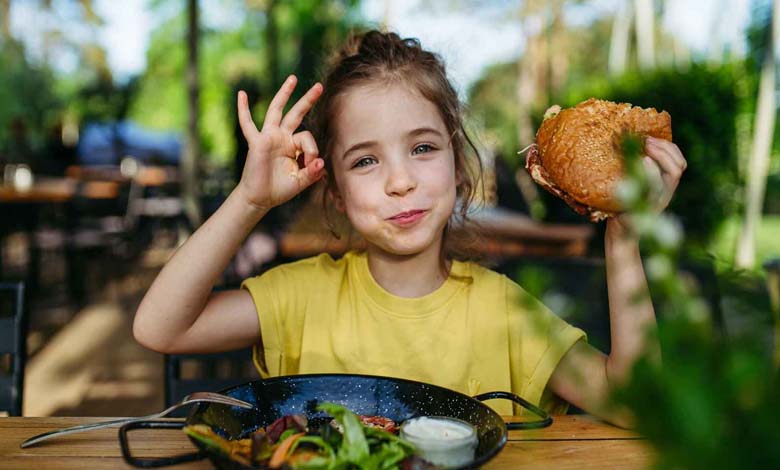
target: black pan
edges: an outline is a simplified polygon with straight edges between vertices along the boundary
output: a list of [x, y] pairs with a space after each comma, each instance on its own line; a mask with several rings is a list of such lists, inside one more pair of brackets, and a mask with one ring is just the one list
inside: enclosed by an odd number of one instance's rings
[[[491, 392], [472, 397], [441, 387], [415, 381], [375, 376], [338, 374], [316, 374], [279, 377], [255, 381], [229, 388], [221, 393], [252, 403], [256, 408], [249, 410], [220, 404], [202, 403], [193, 408], [184, 422], [158, 421], [144, 421], [127, 424], [120, 429], [119, 436], [124, 459], [128, 464], [143, 468], [165, 466], [207, 458], [219, 469], [252, 469], [227, 458], [196, 440], [191, 439], [200, 452], [190, 454], [161, 458], [138, 458], [130, 455], [127, 434], [130, 430], [142, 428], [180, 428], [186, 425], [206, 424], [228, 439], [239, 439], [285, 415], [304, 414], [309, 418], [325, 417], [316, 408], [321, 402], [333, 402], [344, 406], [358, 414], [384, 416], [400, 422], [419, 416], [446, 416], [464, 420], [476, 428], [479, 441], [474, 460], [457, 470], [478, 468], [497, 455], [506, 443], [508, 429], [529, 429], [549, 426], [553, 419], [543, 410], [514, 394], [507, 392]], [[518, 423], [505, 423], [497, 413], [482, 402], [497, 398], [511, 400], [538, 415], [540, 420]]]

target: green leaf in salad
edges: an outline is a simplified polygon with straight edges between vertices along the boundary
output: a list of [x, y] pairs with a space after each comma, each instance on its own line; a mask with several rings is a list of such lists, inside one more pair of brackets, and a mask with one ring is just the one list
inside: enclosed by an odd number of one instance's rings
[[385, 442], [382, 446], [372, 452], [364, 461], [361, 467], [366, 470], [390, 470], [397, 469], [400, 462], [406, 458], [408, 454], [404, 447], [394, 442]]
[[297, 429], [293, 428], [289, 428], [284, 431], [280, 436], [277, 442], [281, 443], [291, 436], [299, 433], [300, 431]]
[[369, 455], [369, 447], [364, 432], [364, 428], [357, 415], [343, 406], [332, 403], [323, 403], [318, 406], [318, 410], [324, 411], [331, 415], [337, 423], [341, 425], [343, 429], [343, 439], [341, 447], [337, 450], [337, 457], [341, 460], [358, 465], [359, 466]]
[[330, 459], [335, 458], [335, 451], [325, 440], [318, 436], [314, 435], [308, 435], [300, 438], [294, 443], [289, 452], [292, 453], [301, 445], [299, 444], [307, 443], [315, 445], [320, 451], [325, 453]]
[[296, 463], [294, 467], [297, 470], [336, 470], [336, 467], [333, 466], [334, 462], [333, 458], [321, 457], [317, 457], [305, 462]]
[[319, 436], [334, 449], [340, 448], [341, 444], [343, 440], [343, 436], [341, 432], [333, 426], [329, 425], [324, 425], [319, 428]]
[[416, 450], [413, 444], [392, 433], [381, 429], [370, 427], [364, 427], [364, 429], [367, 440], [378, 443], [387, 442], [395, 444], [401, 447], [407, 454], [412, 454]]

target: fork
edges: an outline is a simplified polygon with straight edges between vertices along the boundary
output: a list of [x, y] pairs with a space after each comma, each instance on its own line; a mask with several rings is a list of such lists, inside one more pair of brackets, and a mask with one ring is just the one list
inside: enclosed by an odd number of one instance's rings
[[164, 417], [179, 408], [190, 404], [203, 402], [223, 404], [248, 409], [252, 409], [253, 405], [244, 401], [235, 398], [220, 394], [211, 392], [194, 392], [184, 397], [181, 401], [158, 413], [140, 417], [124, 418], [82, 425], [51, 431], [34, 436], [21, 443], [20, 448], [26, 448], [57, 436], [77, 433], [89, 430], [121, 425], [132, 422], [148, 420]]

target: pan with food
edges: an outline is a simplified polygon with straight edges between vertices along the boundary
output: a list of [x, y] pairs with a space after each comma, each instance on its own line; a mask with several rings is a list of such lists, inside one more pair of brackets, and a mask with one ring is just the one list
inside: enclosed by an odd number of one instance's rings
[[[193, 409], [184, 422], [154, 421], [133, 423], [120, 428], [120, 441], [124, 458], [128, 464], [144, 468], [164, 466], [208, 457], [217, 469], [316, 469], [320, 468], [425, 470], [433, 468], [462, 469], [478, 468], [497, 455], [506, 443], [508, 429], [527, 429], [548, 426], [552, 421], [545, 411], [509, 392], [492, 392], [472, 397], [444, 388], [420, 382], [387, 377], [341, 374], [316, 374], [278, 377], [246, 383], [220, 392], [255, 405], [249, 410], [218, 404], [202, 404]], [[128, 431], [143, 428], [183, 428], [200, 452], [167, 458], [140, 458], [132, 456], [128, 444]], [[536, 414], [539, 420], [508, 424], [483, 401], [497, 398], [508, 399]]]

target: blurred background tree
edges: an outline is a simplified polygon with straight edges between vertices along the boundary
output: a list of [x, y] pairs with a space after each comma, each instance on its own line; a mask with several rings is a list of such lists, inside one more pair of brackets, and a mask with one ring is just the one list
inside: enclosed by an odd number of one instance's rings
[[[46, 128], [57, 116], [57, 110], [62, 108], [64, 104], [54, 91], [55, 78], [49, 69], [31, 64], [25, 56], [23, 44], [11, 40], [3, 42], [0, 54], [0, 96], [0, 164], [5, 159], [9, 161], [21, 158], [15, 155], [18, 146], [29, 146], [31, 150], [40, 147], [43, 143]], [[23, 138], [24, 144], [18, 140]]]
[[774, 0], [771, 6], [765, 5], [758, 8], [757, 21], [753, 22], [758, 42], [756, 49], [759, 54], [756, 61], [761, 64], [759, 85], [755, 115], [752, 145], [747, 167], [745, 190], [745, 214], [737, 245], [735, 264], [739, 267], [752, 268], [756, 263], [756, 232], [761, 220], [771, 153], [777, 109], [777, 75], [776, 70], [780, 53], [780, 1]]
[[[12, 35], [9, 20], [13, 1], [3, 0], [0, 4], [0, 71], [0, 162], [22, 158], [13, 155], [21, 151], [25, 153], [24, 160], [37, 171], [47, 171], [44, 152], [53, 134], [63, 133], [72, 140], [78, 137], [77, 122], [80, 118], [93, 119], [115, 114], [116, 101], [121, 99], [113, 86], [105, 52], [101, 46], [91, 41], [80, 41], [61, 27], [64, 21], [73, 20], [80, 22], [88, 29], [94, 29], [103, 23], [95, 12], [91, 0], [75, 1], [65, 13], [55, 9], [52, 0], [34, 0], [28, 3], [37, 3], [39, 8], [56, 18], [42, 32], [41, 52], [38, 60], [30, 60], [27, 45]], [[79, 63], [78, 72], [70, 76], [55, 73], [50, 61], [65, 50], [77, 54]]]
[[[287, 75], [295, 73], [302, 79], [297, 93], [314, 83], [317, 77], [315, 72], [320, 68], [327, 53], [344, 39], [351, 28], [358, 24], [357, 1], [318, 2], [313, 0], [299, 2], [247, 1], [236, 16], [243, 20], [232, 29], [201, 28], [200, 38], [201, 56], [199, 66], [200, 88], [200, 134], [204, 157], [209, 164], [232, 165], [237, 144], [233, 130], [235, 119], [235, 93], [237, 85], [256, 88], [257, 98], [252, 110], [255, 117], [261, 119], [271, 98]], [[147, 68], [139, 80], [138, 91], [130, 106], [129, 117], [152, 128], [184, 130], [186, 122], [185, 89], [181, 86], [186, 61], [184, 8], [172, 8], [164, 2], [156, 2], [157, 11], [168, 16], [152, 34], [147, 54]]]

